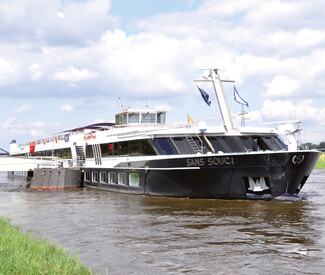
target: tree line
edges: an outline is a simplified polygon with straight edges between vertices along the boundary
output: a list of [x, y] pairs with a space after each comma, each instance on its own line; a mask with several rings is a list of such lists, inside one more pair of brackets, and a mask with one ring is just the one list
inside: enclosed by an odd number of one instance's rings
[[316, 149], [320, 150], [325, 151], [325, 141], [323, 141], [318, 144], [319, 145], [312, 143], [308, 142], [306, 143], [302, 143], [299, 147], [300, 150], [305, 150]]

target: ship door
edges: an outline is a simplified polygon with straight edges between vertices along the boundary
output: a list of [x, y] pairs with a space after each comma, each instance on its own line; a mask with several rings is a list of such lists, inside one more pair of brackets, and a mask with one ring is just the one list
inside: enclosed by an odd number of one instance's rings
[[100, 146], [99, 144], [94, 144], [93, 146], [92, 144], [93, 153], [96, 166], [97, 165], [101, 165], [102, 163], [101, 158], [102, 156]]

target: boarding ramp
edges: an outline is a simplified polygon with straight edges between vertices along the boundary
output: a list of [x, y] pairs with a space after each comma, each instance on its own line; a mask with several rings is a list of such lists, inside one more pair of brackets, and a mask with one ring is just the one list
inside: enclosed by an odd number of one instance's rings
[[58, 158], [47, 157], [20, 157], [4, 156], [0, 156], [0, 171], [28, 171], [33, 170], [37, 168], [58, 168], [59, 162]]
[[0, 149], [0, 156], [9, 156], [9, 152], [1, 148]]

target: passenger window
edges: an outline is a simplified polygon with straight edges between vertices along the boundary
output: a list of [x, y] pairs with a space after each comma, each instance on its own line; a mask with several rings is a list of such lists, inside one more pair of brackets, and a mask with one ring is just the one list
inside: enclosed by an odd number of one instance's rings
[[138, 173], [130, 173], [129, 176], [129, 185], [132, 186], [139, 186], [139, 184], [140, 178]]
[[254, 140], [258, 146], [259, 150], [263, 150], [263, 151], [267, 150], [271, 150], [270, 149], [266, 144], [261, 137], [253, 137]]
[[141, 154], [144, 155], [156, 155], [155, 151], [154, 150], [150, 144], [148, 140], [142, 140], [141, 143]]
[[113, 172], [109, 172], [108, 176], [109, 178], [109, 183], [115, 184], [116, 182], [116, 174]]
[[90, 172], [89, 171], [85, 171], [84, 176], [84, 180], [86, 181], [90, 181]]
[[100, 182], [105, 183], [107, 183], [107, 174], [104, 172], [100, 172]]
[[140, 140], [133, 140], [135, 141], [130, 141], [130, 151], [131, 155], [140, 155]]
[[126, 174], [124, 173], [118, 173], [118, 184], [125, 185], [126, 185]]
[[119, 145], [119, 153], [121, 156], [126, 155], [130, 154], [129, 153], [129, 142], [127, 141], [125, 142], [120, 142]]
[[94, 182], [98, 182], [98, 172], [92, 172], [92, 181]]

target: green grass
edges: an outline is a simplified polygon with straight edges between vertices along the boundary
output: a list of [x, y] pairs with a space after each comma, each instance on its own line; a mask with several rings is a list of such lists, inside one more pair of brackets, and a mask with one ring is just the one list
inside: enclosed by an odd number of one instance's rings
[[63, 248], [55, 246], [54, 244], [47, 240], [41, 240], [33, 237], [27, 233], [23, 233], [19, 227], [13, 226], [7, 218], [0, 217], [0, 274], [80, 274], [93, 274], [93, 272], [87, 267], [81, 264], [79, 259], [76, 255], [68, 254]]
[[322, 153], [317, 163], [316, 164], [315, 168], [318, 169], [325, 169], [325, 153]]

